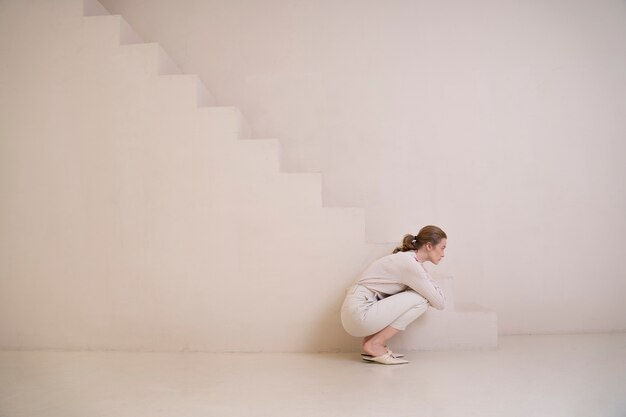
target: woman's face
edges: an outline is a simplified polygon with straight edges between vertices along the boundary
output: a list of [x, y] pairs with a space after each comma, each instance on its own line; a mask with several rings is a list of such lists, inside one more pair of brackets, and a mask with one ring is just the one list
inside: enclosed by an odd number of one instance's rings
[[445, 255], [444, 253], [447, 243], [447, 239], [443, 238], [438, 244], [434, 246], [430, 245], [431, 247], [430, 251], [429, 252], [429, 261], [433, 263], [434, 264], [438, 264]]

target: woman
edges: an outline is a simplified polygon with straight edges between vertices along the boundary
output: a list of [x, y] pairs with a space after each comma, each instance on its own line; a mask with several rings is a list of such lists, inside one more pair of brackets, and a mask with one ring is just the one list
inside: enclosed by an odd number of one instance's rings
[[438, 227], [433, 225], [422, 228], [416, 236], [406, 235], [403, 240], [402, 246], [395, 249], [391, 255], [387, 255], [371, 264], [348, 291], [341, 312], [341, 318], [344, 328], [350, 335], [363, 338], [362, 346], [364, 353], [361, 357], [367, 361], [390, 365], [409, 363], [402, 359], [403, 355], [395, 354], [387, 347], [387, 342], [400, 331], [426, 311], [429, 305], [441, 311], [445, 306], [445, 297], [441, 289], [432, 279], [423, 266], [423, 262], [439, 263], [444, 256], [447, 240], [445, 232]]

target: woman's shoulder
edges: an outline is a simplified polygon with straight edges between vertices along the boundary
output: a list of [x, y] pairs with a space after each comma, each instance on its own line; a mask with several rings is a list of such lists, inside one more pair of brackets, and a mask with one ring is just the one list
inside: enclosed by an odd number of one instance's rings
[[415, 261], [415, 254], [413, 251], [409, 251], [403, 252], [400, 251], [395, 253], [387, 255], [380, 259], [387, 262], [398, 263], [410, 263]]
[[415, 252], [413, 251], [403, 251], [405, 252], [400, 251], [395, 253], [390, 255], [390, 256], [394, 256], [399, 258], [415, 260]]

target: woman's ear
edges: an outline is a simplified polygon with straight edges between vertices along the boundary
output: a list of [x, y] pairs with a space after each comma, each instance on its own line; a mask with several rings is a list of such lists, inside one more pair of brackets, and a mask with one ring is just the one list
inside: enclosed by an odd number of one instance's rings
[[431, 250], [433, 249], [433, 245], [429, 242], [428, 241], [425, 245], [426, 249], [430, 251]]

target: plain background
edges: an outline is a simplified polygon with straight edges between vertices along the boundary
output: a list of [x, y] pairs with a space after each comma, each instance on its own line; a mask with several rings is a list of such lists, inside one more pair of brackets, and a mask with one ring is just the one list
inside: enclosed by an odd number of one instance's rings
[[82, 0], [1, 0], [0, 9], [0, 344], [3, 348], [124, 349], [232, 351], [291, 351], [351, 349], [358, 343], [340, 328], [339, 311], [344, 291], [367, 262], [425, 224], [439, 224], [450, 236], [446, 259], [433, 272], [454, 277], [456, 302], [478, 304], [497, 313], [500, 334], [522, 334], [625, 331], [626, 264], [623, 237], [626, 227], [626, 144], [626, 8], [623, 1], [383, 2], [190, 1], [105, 1], [111, 12], [122, 14], [146, 41], [158, 41], [186, 73], [197, 73], [220, 105], [238, 106], [256, 137], [280, 140], [282, 175], [276, 169], [276, 141], [236, 141], [237, 110], [195, 108], [195, 78], [156, 75], [158, 49], [153, 45], [118, 47], [119, 19], [81, 17]]

